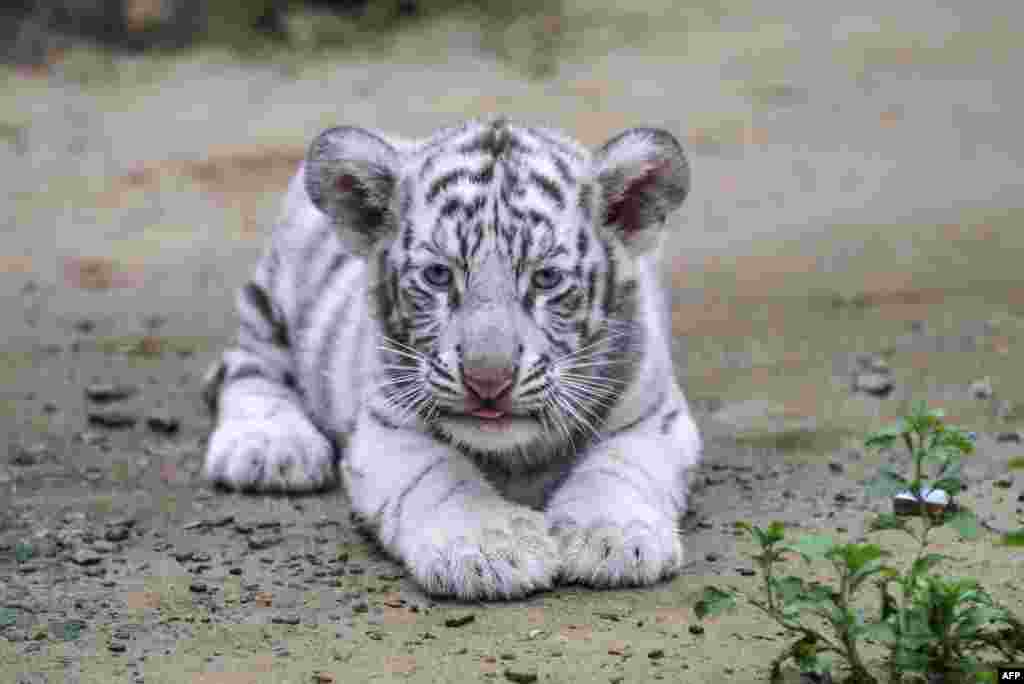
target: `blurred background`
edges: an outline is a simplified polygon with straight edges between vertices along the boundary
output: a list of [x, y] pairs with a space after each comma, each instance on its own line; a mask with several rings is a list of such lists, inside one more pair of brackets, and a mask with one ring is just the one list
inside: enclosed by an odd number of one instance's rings
[[[1024, 144], [1020, 76], [1022, 3], [924, 0], [841, 2], [541, 0], [265, 0], [258, 2], [211, 0], [42, 0], [5, 3], [0, 13], [0, 158], [7, 198], [0, 277], [23, 294], [9, 303], [35, 315], [7, 335], [31, 344], [47, 333], [67, 335], [75, 315], [87, 315], [109, 336], [145, 334], [144, 319], [168, 320], [165, 334], [186, 337], [205, 361], [232, 334], [232, 293], [257, 255], [288, 180], [310, 139], [326, 127], [346, 122], [416, 136], [468, 117], [498, 114], [563, 128], [592, 146], [635, 124], [663, 126], [678, 135], [692, 160], [694, 188], [667, 244], [666, 271], [671, 282], [677, 358], [696, 403], [721, 416], [761, 416], [836, 444], [924, 395], [945, 402], [954, 414], [1002, 425], [1020, 418], [1017, 341], [1024, 327], [1020, 263]], [[881, 374], [882, 394], [856, 389], [860, 372]], [[991, 389], [980, 402], [967, 389], [986, 378]]]

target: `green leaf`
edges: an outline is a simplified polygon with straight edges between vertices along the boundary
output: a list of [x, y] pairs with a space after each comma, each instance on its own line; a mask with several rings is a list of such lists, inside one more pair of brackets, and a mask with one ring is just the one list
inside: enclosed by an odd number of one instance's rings
[[948, 518], [947, 522], [954, 529], [965, 539], [970, 540], [978, 538], [982, 532], [977, 518], [974, 513], [966, 509], [962, 509]]
[[35, 555], [34, 548], [28, 543], [19, 541], [15, 547], [15, 558], [20, 564], [29, 560]]
[[776, 594], [783, 603], [789, 603], [794, 601], [805, 593], [805, 585], [801, 578], [794, 576], [788, 576], [783, 578], [772, 578], [771, 585]]
[[1001, 542], [1003, 546], [1016, 547], [1024, 547], [1024, 527], [1016, 530], [1010, 531], [1003, 535]]
[[887, 467], [883, 467], [878, 474], [867, 483], [867, 493], [869, 497], [876, 498], [889, 498], [900, 492], [910, 488], [910, 483], [898, 473]]
[[2, 607], [0, 610], [0, 628], [10, 626], [16, 624], [17, 614], [16, 609], [8, 607]]
[[770, 523], [765, 534], [772, 543], [780, 541], [784, 539], [785, 529], [784, 523], [780, 521], [774, 521]]
[[901, 438], [907, 430], [907, 426], [905, 421], [901, 419], [897, 422], [880, 430], [870, 434], [865, 441], [865, 446], [870, 449], [883, 449], [888, 447]]
[[706, 617], [713, 617], [734, 609], [736, 605], [736, 601], [734, 595], [730, 592], [724, 591], [713, 586], [705, 586], [701, 598], [695, 603], [695, 613], [698, 619], [702, 620]]
[[80, 621], [72, 620], [64, 623], [62, 629], [62, 638], [66, 641], [74, 641], [78, 639], [84, 626], [84, 624]]
[[911, 576], [916, 577], [928, 571], [940, 563], [950, 558], [942, 554], [933, 553], [924, 555], [913, 562], [911, 569]]
[[887, 554], [879, 545], [867, 543], [859, 544], [854, 543], [837, 546], [829, 552], [829, 558], [841, 558], [851, 574], [855, 574], [869, 563], [878, 559]]

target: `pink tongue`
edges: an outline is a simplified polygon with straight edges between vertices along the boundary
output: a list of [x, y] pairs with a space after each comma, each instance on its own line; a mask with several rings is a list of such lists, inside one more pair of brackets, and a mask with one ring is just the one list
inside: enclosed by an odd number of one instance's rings
[[490, 420], [501, 418], [504, 414], [502, 411], [490, 409], [477, 409], [471, 414], [479, 418]]

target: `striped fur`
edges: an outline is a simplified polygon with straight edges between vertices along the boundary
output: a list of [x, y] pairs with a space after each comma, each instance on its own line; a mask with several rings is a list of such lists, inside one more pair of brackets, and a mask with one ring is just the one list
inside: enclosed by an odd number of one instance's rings
[[689, 183], [687, 162], [673, 136], [651, 128], [625, 131], [593, 154], [559, 132], [513, 125], [502, 120], [468, 122], [412, 143], [349, 127], [327, 130], [316, 139], [291, 185], [270, 245], [237, 299], [241, 322], [237, 343], [210, 374], [208, 396], [219, 414], [205, 463], [208, 478], [235, 488], [299, 490], [331, 486], [341, 475], [356, 511], [385, 547], [402, 560], [428, 592], [470, 598], [519, 597], [561, 581], [601, 586], [647, 584], [678, 571], [683, 556], [675, 525], [686, 501], [685, 472], [699, 460], [700, 438], [673, 375], [652, 262], [666, 218], [683, 202]]

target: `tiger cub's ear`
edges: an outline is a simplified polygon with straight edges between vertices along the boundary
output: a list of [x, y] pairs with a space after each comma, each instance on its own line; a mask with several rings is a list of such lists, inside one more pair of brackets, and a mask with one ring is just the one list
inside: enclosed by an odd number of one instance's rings
[[602, 211], [598, 214], [602, 223], [616, 234], [633, 254], [645, 253], [657, 245], [661, 227], [669, 214], [680, 206], [688, 194], [690, 183], [689, 165], [676, 138], [665, 130], [649, 128], [637, 128], [625, 131], [602, 146], [595, 155], [596, 177], [600, 193]]
[[317, 208], [332, 219], [346, 248], [357, 255], [366, 255], [373, 245], [393, 230], [394, 222], [390, 209], [396, 186], [399, 160], [398, 152], [385, 140], [372, 132], [356, 127], [336, 127], [323, 132], [310, 144], [305, 167], [305, 188], [310, 199]]

